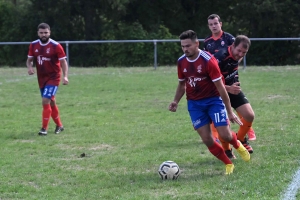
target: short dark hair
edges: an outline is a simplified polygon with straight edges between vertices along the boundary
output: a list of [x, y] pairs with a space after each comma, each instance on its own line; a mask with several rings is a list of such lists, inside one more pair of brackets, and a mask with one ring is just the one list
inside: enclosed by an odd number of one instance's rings
[[220, 23], [221, 21], [221, 19], [219, 15], [215, 14], [212, 14], [208, 16], [207, 20], [211, 20], [217, 18]]
[[245, 48], [249, 49], [251, 45], [251, 41], [250, 40], [247, 36], [243, 35], [238, 35], [235, 39], [234, 43], [233, 43], [235, 47], [239, 45], [241, 42], [243, 46], [243, 48]]
[[192, 41], [196, 41], [197, 39], [197, 35], [195, 31], [191, 30], [187, 30], [187, 31], [182, 32], [179, 37], [181, 39], [179, 40], [191, 39]]
[[50, 31], [50, 26], [46, 23], [40, 23], [37, 28], [38, 30], [41, 29], [49, 29]]

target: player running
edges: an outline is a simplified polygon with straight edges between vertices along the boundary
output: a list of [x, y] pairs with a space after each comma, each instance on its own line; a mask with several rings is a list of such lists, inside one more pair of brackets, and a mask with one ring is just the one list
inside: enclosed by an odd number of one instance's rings
[[231, 160], [226, 155], [224, 150], [221, 145], [214, 140], [210, 128], [209, 124], [213, 121], [217, 129], [220, 136], [226, 141], [233, 145], [244, 161], [250, 161], [250, 154], [237, 138], [235, 133], [231, 133], [228, 121], [228, 119], [232, 122], [236, 122], [241, 125], [241, 122], [233, 112], [231, 108], [229, 97], [224, 85], [218, 64], [215, 58], [208, 53], [199, 49], [199, 42], [196, 34], [193, 30], [189, 30], [182, 33], [179, 37], [184, 55], [179, 58], [177, 64], [178, 77], [179, 81], [173, 102], [170, 103], [169, 108], [170, 112], [176, 112], [179, 102], [185, 93], [187, 99], [188, 109], [193, 126], [200, 136], [202, 140], [212, 154], [220, 160], [226, 165], [226, 169], [225, 174], [230, 174], [233, 172], [234, 166]]
[[219, 67], [223, 76], [225, 80], [225, 87], [228, 93], [230, 99], [231, 105], [236, 111], [240, 116], [242, 122], [237, 133], [237, 137], [242, 143], [248, 151], [249, 153], [253, 153], [253, 149], [248, 142], [246, 137], [245, 137], [247, 133], [251, 127], [254, 120], [254, 112], [248, 100], [244, 94], [241, 89], [239, 80], [238, 67], [239, 61], [245, 56], [249, 49], [251, 44], [250, 39], [246, 36], [240, 35], [235, 38], [234, 43], [230, 46], [226, 48], [222, 48], [216, 53], [214, 55], [218, 62]]
[[[209, 36], [205, 38], [204, 45], [204, 49], [212, 54], [215, 54], [218, 50], [222, 48], [226, 48], [231, 45], [233, 44], [235, 38], [229, 33], [223, 31], [222, 28], [222, 22], [220, 18], [217, 14], [211, 14], [208, 18], [208, 26], [211, 31], [212, 35]], [[254, 131], [252, 127], [251, 127], [247, 134], [249, 140], [256, 140], [256, 136]], [[217, 133], [213, 134], [217, 136]]]

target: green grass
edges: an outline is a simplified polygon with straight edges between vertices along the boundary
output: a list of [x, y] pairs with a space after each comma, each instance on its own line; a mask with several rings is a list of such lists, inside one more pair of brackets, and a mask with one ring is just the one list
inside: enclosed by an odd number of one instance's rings
[[[142, 68], [70, 68], [69, 86], [60, 86], [57, 95], [57, 100], [65, 130], [62, 134], [57, 135], [53, 134], [55, 125], [51, 120], [48, 135], [44, 137], [36, 135], [41, 127], [41, 101], [36, 76], [27, 76], [27, 68], [0, 68], [0, 118], [1, 122], [0, 135], [1, 170], [0, 175], [0, 199], [61, 199], [75, 200], [90, 199], [150, 199], [202, 199], [207, 200], [234, 199], [279, 199], [289, 184], [295, 171], [299, 168], [300, 117], [299, 110], [300, 88], [298, 83], [300, 78], [300, 67], [294, 66], [282, 67], [248, 67], [240, 72], [240, 79], [243, 90], [251, 103], [256, 115], [254, 126], [258, 140], [251, 142], [254, 152], [249, 163], [244, 163], [239, 157], [234, 162], [236, 167], [233, 176], [224, 176], [225, 166], [211, 155], [192, 127], [186, 107], [186, 102], [183, 98], [176, 113], [169, 112], [167, 108], [174, 96], [177, 83], [176, 67]], [[161, 181], [157, 173], [158, 166], [165, 160], [173, 160], [181, 167], [182, 173], [177, 181]], [[237, 131], [237, 126], [233, 124], [233, 129]], [[84, 152], [86, 157], [80, 157]]]

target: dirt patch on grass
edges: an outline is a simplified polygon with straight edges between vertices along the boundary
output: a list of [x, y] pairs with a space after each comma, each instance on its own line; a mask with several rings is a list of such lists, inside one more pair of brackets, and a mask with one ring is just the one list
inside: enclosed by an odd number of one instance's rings
[[283, 98], [285, 96], [279, 95], [268, 95], [268, 97], [266, 98], [270, 99], [274, 99]]

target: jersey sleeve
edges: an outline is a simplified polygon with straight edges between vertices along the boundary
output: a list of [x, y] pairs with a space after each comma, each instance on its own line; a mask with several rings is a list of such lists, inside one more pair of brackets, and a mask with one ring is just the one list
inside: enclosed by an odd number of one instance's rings
[[62, 46], [60, 45], [62, 44], [58, 44], [57, 47], [56, 51], [57, 51], [58, 60], [61, 60], [66, 58], [66, 55]]
[[28, 53], [28, 57], [34, 57], [33, 51], [33, 47], [32, 42], [29, 47]]
[[180, 81], [184, 81], [185, 79], [185, 77], [182, 70], [181, 69], [181, 64], [179, 60], [177, 63], [177, 68], [178, 80]]
[[226, 54], [224, 53], [226, 53], [226, 49], [224, 48], [222, 49], [221, 49], [213, 55], [215, 58], [218, 64], [220, 65], [221, 62], [226, 58]]
[[213, 82], [217, 81], [221, 79], [222, 79], [222, 75], [220, 71], [220, 69], [218, 65], [218, 63], [215, 57], [210, 57], [212, 58], [208, 61], [207, 65], [208, 63], [208, 73]]

